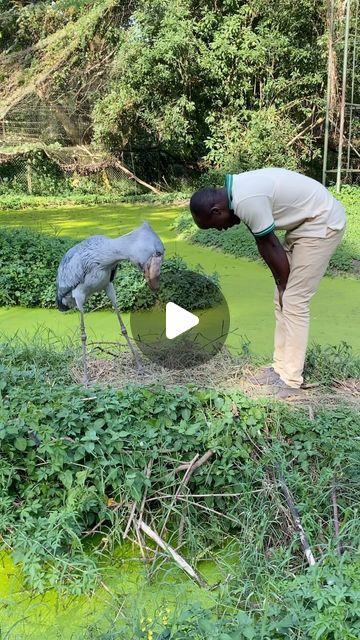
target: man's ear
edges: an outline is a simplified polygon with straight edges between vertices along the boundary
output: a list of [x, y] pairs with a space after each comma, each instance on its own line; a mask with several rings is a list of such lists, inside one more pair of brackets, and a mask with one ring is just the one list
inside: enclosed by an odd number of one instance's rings
[[211, 216], [218, 216], [222, 214], [222, 212], [218, 205], [213, 205], [215, 206], [211, 207], [210, 212]]

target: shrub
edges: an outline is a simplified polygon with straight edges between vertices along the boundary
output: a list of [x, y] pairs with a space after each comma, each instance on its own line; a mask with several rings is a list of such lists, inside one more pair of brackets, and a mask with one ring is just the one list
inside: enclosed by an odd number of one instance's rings
[[[49, 236], [26, 229], [1, 229], [0, 234], [0, 306], [55, 307], [55, 282], [58, 265], [64, 254], [74, 244], [74, 240], [55, 236]], [[124, 311], [150, 308], [156, 303], [165, 303], [170, 297], [173, 302], [190, 310], [210, 307], [220, 302], [217, 286], [218, 276], [213, 274], [204, 278], [202, 269], [199, 265], [195, 270], [189, 270], [182, 258], [174, 256], [164, 261], [160, 289], [155, 293], [148, 286], [141, 272], [129, 262], [121, 262], [115, 282], [120, 308]], [[90, 298], [87, 307], [92, 310], [112, 307], [104, 293], [99, 293]]]

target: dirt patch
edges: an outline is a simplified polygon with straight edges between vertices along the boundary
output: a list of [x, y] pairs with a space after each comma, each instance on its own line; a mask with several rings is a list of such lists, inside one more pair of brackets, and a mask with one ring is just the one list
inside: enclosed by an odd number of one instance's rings
[[[104, 343], [94, 347], [88, 360], [88, 368], [90, 384], [101, 383], [121, 387], [128, 383], [146, 385], [161, 384], [165, 386], [193, 384], [199, 387], [219, 387], [226, 388], [239, 386], [241, 381], [250, 371], [249, 365], [245, 358], [233, 356], [225, 348], [209, 361], [203, 364], [181, 370], [168, 369], [146, 359], [140, 354], [142, 367], [141, 371], [137, 370], [132, 356], [126, 351], [119, 350], [117, 354], [114, 347], [110, 350], [104, 348]], [[80, 360], [74, 363], [71, 372], [74, 382], [82, 383], [83, 373], [82, 363]]]
[[[88, 361], [88, 366], [90, 385], [99, 384], [110, 385], [120, 388], [128, 384], [136, 384], [148, 386], [158, 384], [168, 387], [175, 385], [193, 384], [197, 387], [214, 388], [240, 391], [254, 399], [266, 398], [270, 400], [276, 399], [277, 387], [268, 385], [255, 385], [249, 382], [249, 378], [258, 370], [243, 356], [232, 356], [225, 347], [211, 360], [207, 363], [183, 370], [170, 370], [142, 358], [142, 371], [137, 371], [132, 356], [123, 349], [114, 354], [114, 349], [108, 350], [102, 342], [92, 348]], [[346, 403], [356, 408], [360, 408], [360, 379], [350, 379], [346, 380], [334, 380], [332, 387], [326, 387], [319, 384], [311, 384], [305, 385], [304, 394], [300, 397], [291, 398], [287, 401], [294, 405], [301, 406], [309, 406], [310, 414], [312, 409], [326, 406], [330, 407]], [[72, 365], [71, 374], [76, 383], [81, 384], [83, 377], [82, 363], [80, 359]]]

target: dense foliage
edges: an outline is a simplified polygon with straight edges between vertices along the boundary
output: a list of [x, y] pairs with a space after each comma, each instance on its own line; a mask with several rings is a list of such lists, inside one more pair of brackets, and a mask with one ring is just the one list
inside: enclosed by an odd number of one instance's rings
[[[160, 532], [171, 504], [162, 498], [178, 491], [180, 477], [175, 471], [178, 464], [211, 449], [214, 456], [192, 475], [187, 490], [186, 509], [172, 508], [164, 535], [176, 547], [180, 518], [185, 517], [186, 556], [193, 565], [209, 552], [216, 563], [218, 547], [226, 539], [232, 548], [228, 562], [220, 553], [219, 566], [225, 580], [219, 591], [213, 609], [206, 611], [197, 605], [148, 622], [129, 618], [135, 638], [170, 638], [257, 638], [265, 625], [269, 639], [298, 637], [302, 640], [352, 640], [358, 636], [359, 626], [357, 548], [360, 539], [357, 525], [359, 445], [359, 414], [348, 408], [318, 409], [312, 421], [306, 411], [250, 400], [236, 391], [226, 392], [185, 387], [140, 387], [84, 389], [71, 383], [67, 368], [72, 352], [56, 353], [45, 347], [4, 343], [0, 347], [1, 374], [0, 433], [0, 531], [4, 544], [12, 549], [15, 562], [21, 562], [28, 583], [40, 592], [52, 584], [78, 593], [97, 585], [100, 569], [96, 560], [103, 560], [116, 542], [120, 542], [134, 500], [139, 506], [146, 488], [147, 496], [143, 518]], [[302, 552], [279, 486], [279, 474], [283, 475], [299, 508], [301, 520], [317, 558], [323, 559], [311, 572], [301, 571]], [[331, 488], [335, 475], [340, 519], [340, 538], [335, 541], [332, 517]], [[86, 551], [86, 533], [97, 526], [102, 535], [91, 556]], [[341, 540], [345, 555], [339, 560], [334, 550]], [[144, 472], [150, 460], [153, 464], [150, 479]]]
[[[188, 212], [179, 215], [175, 226], [176, 230], [193, 243], [215, 248], [238, 257], [243, 257], [253, 260], [261, 260], [254, 238], [251, 233], [244, 224], [237, 225], [225, 231], [220, 232], [214, 229], [202, 230], [197, 228]], [[346, 233], [342, 242], [331, 259], [328, 272], [332, 274], [337, 273], [352, 273], [358, 276], [360, 272], [360, 238], [358, 229], [360, 209], [359, 204], [359, 187], [344, 186], [340, 194], [334, 194], [342, 203], [346, 209], [347, 221]], [[283, 238], [284, 232], [277, 232], [278, 238]]]
[[[0, 232], [0, 306], [47, 307], [55, 307], [56, 289], [55, 281], [58, 266], [65, 252], [75, 244], [75, 240], [54, 236], [49, 236], [24, 228], [17, 229], [3, 228]], [[142, 274], [137, 267], [128, 262], [121, 263], [114, 282], [120, 309], [125, 311], [149, 308], [158, 302], [165, 303], [170, 299], [177, 304], [190, 310], [206, 308], [220, 302], [217, 286], [218, 279], [216, 274], [204, 277], [200, 265], [194, 270], [189, 270], [181, 257], [173, 257], [163, 261], [160, 290], [154, 292], [149, 288]], [[92, 295], [87, 304], [88, 309], [108, 308], [112, 305], [104, 293]]]
[[[116, 153], [122, 152], [124, 160], [144, 177], [161, 182], [164, 177], [179, 185], [179, 178], [190, 169], [201, 170], [204, 166], [232, 170], [241, 170], [272, 164], [292, 168], [309, 167], [316, 172], [322, 133], [320, 116], [324, 108], [327, 45], [326, 40], [326, 3], [307, 0], [273, 2], [269, 0], [210, 0], [169, 2], [165, 0], [99, 0], [92, 4], [85, 0], [52, 2], [18, 3], [2, 0], [3, 9], [0, 46], [4, 53], [0, 65], [0, 73], [4, 81], [4, 104], [14, 104], [11, 92], [19, 99], [22, 89], [45, 75], [40, 96], [42, 106], [47, 105], [58, 119], [58, 134], [69, 143], [79, 142], [79, 131], [84, 141], [101, 145]], [[30, 100], [28, 110], [13, 118], [33, 121], [36, 106]], [[44, 122], [44, 131], [57, 126]], [[67, 118], [62, 117], [66, 105]]]
[[302, 160], [309, 161], [314, 153], [312, 135], [301, 141], [297, 148], [289, 143], [296, 133], [298, 124], [312, 119], [312, 112], [321, 105], [318, 95], [322, 92], [325, 67], [325, 44], [322, 37], [325, 25], [325, 5], [309, 0], [303, 0], [295, 6], [287, 1], [278, 3], [257, 0], [195, 3], [190, 0], [170, 3], [165, 0], [135, 2], [134, 19], [122, 37], [113, 65], [112, 81], [106, 94], [95, 104], [94, 115], [95, 137], [115, 149], [125, 145], [149, 147], [156, 146], [172, 156], [196, 162], [204, 155], [216, 166], [242, 170], [267, 164], [297, 167]]

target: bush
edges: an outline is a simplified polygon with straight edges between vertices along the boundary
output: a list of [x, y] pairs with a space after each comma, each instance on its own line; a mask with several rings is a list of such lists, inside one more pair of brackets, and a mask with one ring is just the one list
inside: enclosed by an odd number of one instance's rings
[[[74, 244], [74, 240], [55, 236], [49, 236], [26, 229], [1, 229], [0, 234], [0, 306], [44, 307], [49, 308], [56, 306], [55, 300], [56, 292], [55, 282], [58, 265], [66, 251]], [[126, 311], [151, 308], [156, 303], [165, 303], [168, 299], [190, 310], [210, 307], [220, 302], [217, 286], [218, 278], [215, 273], [204, 278], [201, 266], [190, 271], [182, 259], [176, 256], [164, 261], [160, 288], [156, 293], [149, 288], [141, 272], [135, 266], [128, 262], [121, 263], [114, 283], [117, 292], [120, 310]], [[111, 308], [111, 304], [104, 293], [93, 295], [88, 301], [87, 309]]]

